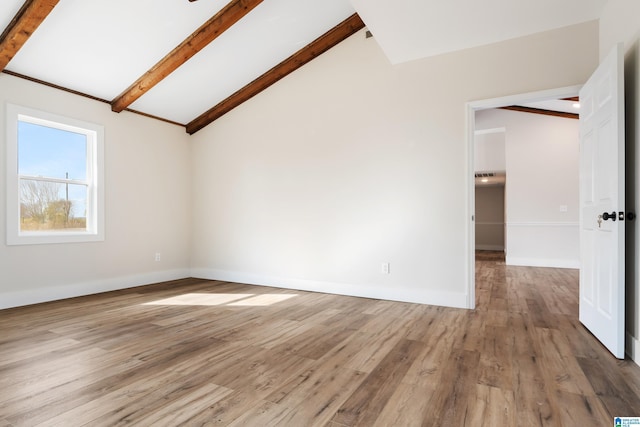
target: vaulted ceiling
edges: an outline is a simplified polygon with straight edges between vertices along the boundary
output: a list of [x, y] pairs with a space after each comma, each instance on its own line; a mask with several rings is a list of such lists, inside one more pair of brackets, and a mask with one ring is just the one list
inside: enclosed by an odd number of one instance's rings
[[[110, 103], [113, 111], [131, 110], [185, 126], [188, 133], [195, 132], [364, 27], [365, 21], [392, 64], [590, 20], [597, 18], [606, 0], [538, 0], [534, 2], [514, 2], [510, 0], [451, 0], [447, 2], [427, 0], [100, 0], [1, 0], [0, 8], [0, 70]], [[464, 10], [474, 9], [473, 19]]]

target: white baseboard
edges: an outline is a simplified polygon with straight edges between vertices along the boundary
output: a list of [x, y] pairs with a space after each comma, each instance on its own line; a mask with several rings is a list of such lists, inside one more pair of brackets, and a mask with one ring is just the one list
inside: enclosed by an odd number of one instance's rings
[[468, 308], [468, 301], [466, 293], [443, 292], [394, 286], [379, 287], [353, 284], [349, 284], [266, 276], [248, 273], [200, 268], [191, 269], [191, 277], [202, 279], [241, 283], [289, 289], [377, 299], [453, 307], [458, 308]]
[[529, 258], [511, 257], [507, 255], [506, 258], [506, 265], [515, 266], [549, 267], [554, 268], [560, 268], [579, 269], [580, 265], [579, 260], [567, 260], [551, 259]]
[[640, 366], [640, 341], [634, 337], [628, 332], [626, 332], [626, 353], [636, 364]]
[[137, 275], [95, 280], [87, 282], [81, 282], [67, 285], [37, 288], [21, 291], [4, 293], [0, 291], [0, 309], [16, 307], [94, 294], [150, 284], [186, 278], [190, 277], [190, 273], [188, 269], [178, 269], [176, 270], [171, 270]]

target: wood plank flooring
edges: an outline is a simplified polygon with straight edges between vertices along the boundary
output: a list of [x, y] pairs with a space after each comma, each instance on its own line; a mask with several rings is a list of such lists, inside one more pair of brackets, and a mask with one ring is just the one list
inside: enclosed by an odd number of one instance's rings
[[629, 360], [617, 361], [577, 322], [578, 271], [505, 266], [499, 253], [479, 253], [477, 265], [477, 310], [464, 310], [191, 279], [74, 299], [0, 311], [0, 426], [295, 426], [613, 426], [613, 416], [640, 416], [640, 368]]

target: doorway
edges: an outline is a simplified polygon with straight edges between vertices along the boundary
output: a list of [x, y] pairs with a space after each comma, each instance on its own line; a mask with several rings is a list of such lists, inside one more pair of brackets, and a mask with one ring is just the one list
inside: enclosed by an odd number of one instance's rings
[[474, 171], [475, 177], [475, 251], [486, 251], [501, 252], [504, 258], [505, 246], [505, 215], [506, 211], [505, 200], [506, 170], [506, 161], [505, 157], [506, 151], [506, 127], [475, 130], [475, 151], [474, 155], [475, 163]]
[[[469, 177], [468, 181], [469, 225], [468, 229], [469, 233], [468, 237], [469, 245], [468, 262], [470, 266], [469, 270], [468, 304], [469, 308], [475, 308], [476, 298], [475, 258], [476, 254], [476, 227], [479, 226], [476, 207], [476, 166], [476, 149], [475, 145], [476, 135], [476, 113], [481, 111], [542, 101], [569, 98], [577, 96], [580, 86], [567, 87], [538, 92], [472, 102], [467, 104], [467, 120], [468, 162]], [[579, 264], [576, 261], [575, 265], [557, 265], [557, 267], [566, 267], [577, 268]], [[507, 254], [510, 250], [508, 233], [505, 244]], [[552, 232], [557, 232], [563, 224], [557, 220], [557, 229]], [[564, 205], [559, 204], [557, 210], [562, 211]], [[528, 263], [532, 260], [522, 259], [519, 261]], [[533, 229], [533, 233], [543, 232], [541, 227], [540, 231]], [[523, 222], [521, 229], [525, 229]], [[576, 221], [575, 228], [579, 225]], [[537, 224], [526, 224], [535, 226]]]

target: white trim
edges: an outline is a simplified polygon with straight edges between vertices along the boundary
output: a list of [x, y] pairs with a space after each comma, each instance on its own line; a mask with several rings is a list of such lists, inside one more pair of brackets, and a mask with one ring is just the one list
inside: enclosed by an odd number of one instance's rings
[[475, 112], [479, 110], [497, 108], [527, 102], [532, 102], [577, 96], [582, 86], [576, 85], [547, 90], [468, 102], [466, 107], [467, 161], [467, 206], [466, 210], [467, 218], [466, 227], [467, 237], [466, 242], [467, 258], [466, 273], [468, 278], [467, 297], [467, 308], [475, 308], [475, 189], [474, 150], [475, 130]]
[[264, 286], [341, 295], [378, 299], [461, 308], [467, 308], [467, 295], [460, 293], [433, 291], [425, 289], [408, 288], [399, 286], [389, 287], [379, 287], [363, 285], [339, 283], [287, 278], [232, 271], [201, 268], [191, 269], [191, 276], [195, 278], [239, 283]]
[[579, 260], [546, 259], [538, 258], [516, 257], [511, 257], [507, 255], [506, 258], [506, 265], [513, 266], [547, 267], [552, 268], [580, 269], [580, 264]]
[[626, 332], [626, 353], [636, 364], [640, 366], [640, 341], [634, 337], [628, 332]]
[[90, 184], [87, 180], [79, 180], [71, 179], [57, 178], [45, 177], [25, 175], [20, 175], [21, 179], [38, 181], [42, 181], [56, 183], [64, 184], [79, 185], [84, 185], [86, 186]]
[[510, 227], [579, 227], [579, 222], [507, 222], [506, 225]]
[[475, 130], [474, 133], [475, 136], [488, 134], [505, 133], [506, 133], [506, 128], [504, 127], [500, 127], [498, 128], [494, 128], [479, 130]]
[[468, 107], [475, 111], [475, 110], [479, 110], [504, 107], [524, 102], [528, 103], [577, 96], [582, 85], [575, 85], [559, 88], [546, 90], [513, 95], [489, 99], [473, 101], [467, 103]]
[[32, 289], [5, 293], [0, 293], [0, 309], [4, 309], [70, 298], [83, 296], [141, 286], [169, 281], [182, 279], [190, 277], [188, 268], [171, 270], [128, 276], [82, 282], [68, 285], [36, 288]]
[[466, 117], [467, 147], [467, 203], [465, 212], [467, 220], [465, 224], [467, 237], [466, 242], [465, 249], [467, 253], [467, 259], [465, 267], [468, 285], [467, 290], [467, 308], [471, 309], [475, 309], [475, 248], [475, 234], [476, 230], [475, 217], [475, 149], [475, 109], [467, 102]]

